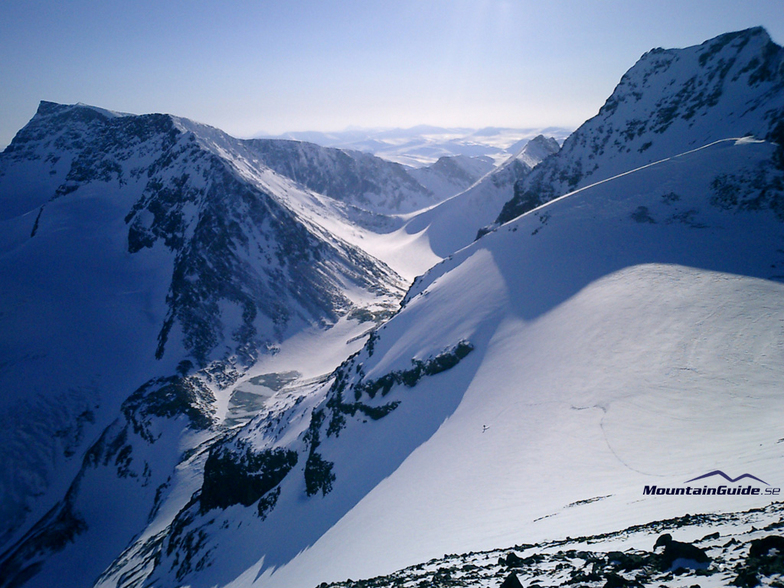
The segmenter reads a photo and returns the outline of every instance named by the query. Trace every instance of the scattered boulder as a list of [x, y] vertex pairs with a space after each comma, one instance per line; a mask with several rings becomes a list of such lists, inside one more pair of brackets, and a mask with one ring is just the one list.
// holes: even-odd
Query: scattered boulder
[[616, 551], [607, 553], [607, 564], [623, 571], [627, 572], [642, 569], [651, 563], [650, 555], [646, 555], [635, 553], [628, 553]]
[[[761, 539], [752, 540], [749, 552], [749, 558], [772, 558], [784, 556], [784, 537], [772, 535]], [[776, 553], [772, 553], [774, 549]]]
[[750, 544], [749, 553], [743, 565], [738, 568], [738, 574], [731, 585], [747, 588], [751, 588], [760, 584], [760, 577], [784, 574], [784, 537], [772, 535], [759, 539], [753, 540]]
[[711, 540], [719, 539], [721, 535], [720, 534], [719, 532], [716, 532], [709, 534], [700, 539], [699, 542], [701, 542]]
[[664, 534], [658, 538], [654, 546], [654, 551], [661, 547], [665, 548], [659, 557], [660, 569], [667, 571], [676, 571], [683, 568], [687, 569], [700, 570], [707, 569], [710, 564], [711, 560], [703, 549], [697, 547], [690, 543], [675, 541], [670, 534]]
[[606, 577], [606, 581], [603, 588], [642, 588], [642, 584], [635, 580], [631, 580], [614, 573], [609, 573]]
[[500, 563], [505, 566], [511, 568], [521, 568], [525, 563], [523, 559], [514, 552], [510, 552], [505, 558], [500, 558]]

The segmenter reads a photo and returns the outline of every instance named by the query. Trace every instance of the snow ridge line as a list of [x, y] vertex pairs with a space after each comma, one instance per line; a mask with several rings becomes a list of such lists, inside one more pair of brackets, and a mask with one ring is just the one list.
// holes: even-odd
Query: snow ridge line
[[499, 228], [509, 224], [533, 212], [537, 212], [554, 203], [594, 187], [640, 171], [666, 162], [681, 157], [704, 150], [721, 143], [728, 142], [748, 142], [748, 137], [740, 138], [726, 138], [715, 141], [694, 149], [659, 160], [593, 183], [553, 199], [521, 215], [514, 218], [499, 226]]

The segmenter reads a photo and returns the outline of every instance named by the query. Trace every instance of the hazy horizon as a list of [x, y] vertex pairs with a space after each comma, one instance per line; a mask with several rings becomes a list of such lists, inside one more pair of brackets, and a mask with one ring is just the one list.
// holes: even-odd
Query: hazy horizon
[[476, 128], [576, 127], [596, 113], [624, 73], [649, 49], [693, 46], [725, 32], [763, 25], [776, 43], [784, 43], [784, 11], [781, 0], [763, 0], [742, 4], [730, 0], [681, 2], [610, 1], [599, 4], [584, 1], [535, 3], [521, 0], [439, 0], [384, 3], [374, 0], [322, 0], [277, 5], [250, 0], [227, 3], [199, 0], [187, 4], [77, 0], [68, 4], [42, 1], [0, 5], [0, 74], [4, 89], [0, 99], [0, 148], [4, 148], [34, 114], [41, 99], [68, 104], [80, 102], [113, 110], [142, 114], [161, 111], [212, 125], [238, 137], [310, 131], [337, 132], [351, 128], [408, 128], [420, 125]]

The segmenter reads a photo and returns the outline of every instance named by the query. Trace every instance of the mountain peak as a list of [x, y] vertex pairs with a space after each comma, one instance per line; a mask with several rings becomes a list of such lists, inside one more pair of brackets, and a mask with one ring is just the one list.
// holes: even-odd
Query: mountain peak
[[681, 49], [654, 49], [646, 53], [624, 75], [597, 115], [587, 121], [565, 141], [560, 153], [515, 186], [515, 196], [504, 208], [496, 222], [503, 223], [543, 203], [577, 189], [644, 165], [674, 156], [719, 140], [747, 136], [769, 139], [784, 114], [784, 50], [772, 41], [764, 28], [755, 28], [724, 34], [698, 45]]
[[[680, 116], [689, 120], [706, 108], [714, 106], [731, 94], [730, 90], [736, 85], [754, 87], [763, 81], [778, 85], [784, 82], [782, 48], [774, 43], [763, 27], [757, 27], [741, 31], [723, 34], [698, 45], [682, 49], [654, 49], [645, 53], [631, 69], [625, 73], [614, 91], [600, 111], [598, 116], [607, 116], [614, 113], [622, 101], [633, 104], [643, 101], [647, 109], [655, 98], [655, 107], [671, 106], [661, 102], [669, 97], [677, 98], [688, 108], [668, 111], [654, 131], [663, 132], [669, 125], [670, 121]], [[735, 92], [731, 97], [733, 101], [744, 98], [743, 92]], [[739, 115], [746, 114], [742, 111], [734, 114]]]
[[90, 129], [99, 133], [115, 133], [135, 127], [139, 130], [150, 122], [156, 131], [169, 127], [172, 117], [168, 115], [157, 114], [140, 116], [113, 111], [82, 103], [72, 104], [64, 104], [41, 100], [36, 113], [25, 126], [15, 136], [5, 152], [14, 154], [11, 158], [32, 157], [36, 149], [41, 149], [47, 153], [39, 153], [38, 156], [58, 157], [54, 153], [76, 137]]
[[80, 102], [72, 105], [59, 103], [43, 100], [41, 100], [35, 116], [47, 117], [66, 114], [66, 113], [97, 114], [104, 118], [113, 118], [123, 116], [134, 116], [127, 113], [123, 113], [109, 110]]
[[36, 114], [39, 115], [45, 116], [61, 112], [66, 109], [70, 108], [70, 106], [59, 103], [43, 100], [41, 100], [38, 107]]
[[725, 33], [706, 41], [699, 46], [702, 47], [709, 47], [722, 46], [736, 39], [744, 39], [747, 41], [758, 37], [762, 42], [767, 43], [772, 42], [770, 35], [764, 27], [760, 26], [756, 26], [742, 30]]

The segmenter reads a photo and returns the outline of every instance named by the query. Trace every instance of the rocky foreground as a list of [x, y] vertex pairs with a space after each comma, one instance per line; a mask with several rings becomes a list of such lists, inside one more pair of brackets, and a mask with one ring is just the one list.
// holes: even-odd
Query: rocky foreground
[[690, 515], [633, 526], [620, 531], [587, 537], [570, 538], [537, 544], [520, 544], [490, 551], [452, 554], [401, 570], [386, 576], [319, 585], [319, 588], [444, 588], [450, 587], [501, 588], [570, 586], [597, 588], [644, 587], [689, 587], [736, 586], [747, 588], [758, 586], [784, 587], [784, 504], [774, 503], [767, 507], [734, 513]]

